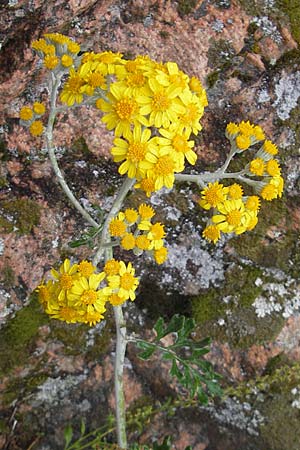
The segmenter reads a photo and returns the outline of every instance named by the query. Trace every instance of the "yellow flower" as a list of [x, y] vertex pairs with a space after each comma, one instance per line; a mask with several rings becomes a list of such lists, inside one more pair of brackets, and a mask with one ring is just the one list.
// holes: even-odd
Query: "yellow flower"
[[239, 132], [239, 126], [235, 123], [231, 122], [227, 124], [226, 129], [226, 133], [225, 133], [227, 137], [231, 138], [236, 136]]
[[131, 300], [135, 300], [135, 291], [139, 283], [138, 279], [134, 275], [135, 271], [130, 262], [126, 265], [123, 261], [120, 261], [120, 267], [119, 271], [117, 275], [109, 276], [108, 277], [109, 286], [113, 294], [116, 294], [120, 297], [126, 300], [130, 298]]
[[81, 309], [85, 312], [92, 313], [96, 311], [101, 314], [106, 311], [105, 304], [107, 297], [104, 293], [103, 289], [98, 289], [100, 284], [104, 279], [106, 275], [104, 272], [97, 274], [93, 274], [86, 278], [82, 276], [75, 280], [73, 285], [71, 289], [67, 292], [67, 298], [70, 303], [70, 305]]
[[83, 102], [82, 88], [84, 81], [80, 76], [75, 70], [74, 68], [71, 68], [69, 77], [65, 83], [62, 91], [60, 96], [60, 100], [65, 103], [69, 106], [71, 106], [75, 103], [79, 104]]
[[246, 209], [250, 210], [251, 211], [257, 212], [259, 210], [260, 206], [260, 201], [259, 197], [254, 195], [255, 196], [251, 196], [247, 197], [245, 204]]
[[280, 176], [281, 172], [281, 170], [278, 161], [273, 159], [270, 159], [270, 160], [266, 162], [266, 171], [270, 176], [275, 177]]
[[96, 268], [91, 262], [84, 260], [78, 264], [78, 270], [82, 276], [87, 277], [88, 277], [93, 274], [96, 270]]
[[136, 244], [136, 239], [132, 233], [126, 233], [123, 237], [120, 243], [121, 246], [126, 250], [130, 250], [134, 249], [134, 248]]
[[181, 92], [187, 88], [188, 88], [189, 77], [180, 70], [175, 62], [167, 62], [164, 66], [164, 70], [157, 70], [156, 80], [161, 84], [159, 85], [165, 86], [166, 88], [170, 86], [174, 87], [179, 88]]
[[61, 62], [62, 66], [67, 68], [73, 65], [74, 62], [72, 57], [71, 56], [67, 54], [63, 54], [61, 58]]
[[263, 176], [265, 169], [265, 164], [262, 158], [256, 158], [250, 162], [249, 168], [250, 172], [258, 176]]
[[246, 136], [253, 136], [254, 134], [254, 125], [252, 124], [248, 121], [247, 122], [243, 121], [241, 123], [240, 121], [239, 127], [240, 133], [241, 133]]
[[44, 59], [44, 65], [47, 69], [52, 70], [53, 70], [58, 66], [59, 62], [59, 58], [57, 56], [53, 55], [46, 55]]
[[135, 184], [135, 188], [139, 188], [143, 190], [148, 198], [149, 197], [150, 197], [152, 193], [156, 190], [155, 187], [155, 179], [151, 177], [147, 177], [147, 176], [141, 180], [137, 183]]
[[39, 120], [37, 120], [32, 122], [29, 128], [31, 135], [35, 136], [39, 136], [43, 133], [44, 129], [44, 127], [41, 121]]
[[65, 292], [72, 288], [75, 280], [78, 276], [77, 272], [78, 268], [78, 264], [71, 265], [71, 264], [69, 259], [66, 259], [60, 267], [58, 272], [54, 269], [51, 269], [51, 275], [59, 284], [60, 291], [58, 297], [59, 302], [65, 300]]
[[118, 294], [114, 293], [108, 297], [108, 301], [114, 306], [119, 306], [123, 304], [126, 300], [126, 298], [124, 297], [120, 297]]
[[175, 180], [174, 172], [179, 171], [180, 167], [179, 168], [180, 161], [178, 155], [174, 152], [170, 153], [168, 149], [158, 148], [152, 150], [146, 154], [146, 161], [141, 162], [141, 168], [147, 172], [147, 177], [151, 178], [155, 180], [155, 190], [159, 190], [164, 186], [168, 188], [172, 188]]
[[170, 126], [181, 131], [185, 130], [187, 133], [187, 138], [193, 132], [196, 136], [202, 128], [200, 120], [203, 115], [204, 111], [204, 107], [207, 106], [207, 101], [205, 91], [203, 91], [203, 95], [204, 96], [200, 97], [187, 90], [178, 95], [185, 109], [184, 113], [178, 115], [178, 120]]
[[149, 127], [154, 125], [157, 129], [162, 127], [168, 128], [171, 122], [176, 122], [179, 114], [184, 114], [185, 110], [179, 99], [177, 97], [181, 90], [181, 88], [171, 85], [165, 87], [156, 80], [150, 77], [149, 81], [149, 85], [152, 92], [151, 96], [141, 96], [137, 97], [138, 102], [143, 105], [141, 108], [141, 114], [145, 116], [149, 116]]
[[100, 312], [93, 310], [95, 311], [87, 311], [83, 317], [82, 316], [82, 321], [85, 323], [89, 324], [90, 326], [94, 326], [104, 318], [103, 314], [99, 313]]
[[262, 188], [260, 193], [261, 197], [265, 200], [270, 201], [276, 198], [277, 198], [278, 195], [276, 186], [273, 185], [275, 184], [268, 183]]
[[147, 236], [143, 235], [140, 235], [136, 237], [136, 242], [135, 244], [138, 249], [143, 250], [150, 250], [151, 245], [151, 241], [149, 240]]
[[269, 140], [265, 140], [264, 145], [263, 143], [262, 149], [267, 153], [273, 156], [277, 154], [278, 152], [277, 146], [274, 144]]
[[218, 212], [222, 214], [213, 215], [211, 221], [215, 223], [222, 232], [227, 233], [235, 232], [236, 234], [240, 234], [246, 230], [247, 223], [247, 217], [245, 214], [245, 208], [244, 204], [241, 199], [236, 200], [226, 200], [221, 204], [218, 205]]
[[234, 200], [241, 199], [243, 195], [243, 190], [242, 186], [237, 183], [235, 183], [228, 187], [228, 192], [230, 199], [236, 199]]
[[78, 54], [80, 51], [80, 45], [77, 43], [73, 41], [71, 41], [67, 43], [67, 47], [69, 52], [74, 54]]
[[208, 225], [203, 231], [202, 236], [209, 241], [213, 242], [215, 244], [220, 238], [220, 230], [218, 226], [216, 225]]
[[254, 125], [253, 133], [255, 137], [256, 140], [259, 141], [263, 141], [261, 140], [265, 139], [265, 135], [264, 132], [261, 127], [256, 125], [255, 127]]
[[33, 106], [33, 110], [35, 114], [39, 115], [43, 115], [45, 113], [46, 109], [44, 105], [45, 104], [43, 104], [39, 102], [34, 102]]
[[109, 225], [109, 231], [112, 237], [113, 236], [117, 237], [121, 237], [126, 233], [127, 229], [127, 226], [125, 222], [124, 224], [125, 217], [124, 213], [120, 212], [118, 215], [118, 216], [111, 220], [110, 224]]
[[167, 248], [163, 247], [162, 247], [159, 249], [154, 250], [154, 258], [157, 264], [162, 264], [166, 261], [168, 253], [168, 252]]
[[129, 208], [124, 211], [125, 217], [126, 220], [128, 224], [133, 224], [137, 221], [138, 217], [138, 214], [136, 210], [131, 208]]
[[154, 146], [154, 139], [151, 139], [151, 131], [147, 128], [142, 131], [141, 125], [134, 126], [133, 132], [129, 131], [127, 141], [118, 137], [114, 141], [115, 147], [113, 147], [111, 151], [115, 162], [119, 162], [124, 161], [119, 168], [119, 173], [122, 175], [127, 174], [129, 178], [139, 178], [144, 174], [141, 168], [141, 164], [145, 159], [146, 155]]
[[166, 130], [161, 128], [159, 131], [163, 137], [157, 137], [157, 142], [159, 146], [163, 148], [163, 147], [170, 152], [175, 151], [180, 161], [180, 166], [184, 166], [184, 156], [188, 161], [189, 163], [193, 165], [196, 163], [197, 157], [196, 153], [192, 149], [194, 146], [194, 141], [188, 141], [189, 136], [189, 132], [185, 131], [181, 133], [174, 131]]
[[120, 267], [120, 262], [113, 258], [109, 260], [108, 260], [105, 265], [103, 271], [109, 276], [117, 275], [119, 273]]
[[164, 225], [158, 222], [150, 226], [149, 231], [147, 235], [147, 237], [150, 241], [151, 242], [150, 249], [159, 249], [163, 246], [164, 242], [163, 239], [166, 235], [165, 231], [164, 230]]
[[207, 210], [208, 210], [213, 207], [217, 207], [219, 204], [223, 203], [226, 198], [228, 188], [224, 188], [224, 186], [218, 182], [213, 182], [215, 183], [209, 183], [207, 187], [201, 192], [202, 197], [198, 202], [201, 207]]
[[22, 107], [20, 111], [19, 116], [21, 120], [28, 121], [32, 119], [33, 117], [33, 113], [32, 108], [24, 106], [26, 107]]
[[154, 209], [150, 206], [143, 203], [139, 205], [138, 211], [141, 218], [143, 220], [151, 219], [155, 214], [155, 213]]
[[137, 99], [125, 95], [125, 91], [114, 83], [110, 87], [110, 92], [107, 96], [108, 102], [102, 99], [97, 100], [96, 107], [105, 113], [101, 120], [104, 122], [109, 130], [115, 129], [115, 134], [117, 137], [122, 136], [129, 140], [131, 139], [131, 127], [136, 125], [141, 124], [147, 127], [148, 123], [147, 119], [141, 114], [140, 106], [136, 100]]
[[236, 138], [236, 145], [238, 149], [243, 151], [247, 149], [248, 149], [251, 144], [251, 140], [249, 136], [245, 134], [239, 134]]

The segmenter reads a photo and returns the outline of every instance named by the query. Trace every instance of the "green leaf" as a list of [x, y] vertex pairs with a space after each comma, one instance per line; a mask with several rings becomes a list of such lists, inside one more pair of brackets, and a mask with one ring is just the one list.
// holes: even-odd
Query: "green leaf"
[[72, 439], [73, 433], [72, 427], [71, 424], [69, 424], [65, 427], [64, 431], [65, 447], [65, 449], [67, 449]]
[[81, 422], [80, 431], [82, 437], [85, 433], [86, 429], [86, 425], [84, 419], [82, 419]]
[[138, 354], [138, 357], [143, 360], [147, 360], [148, 359], [152, 356], [156, 349], [155, 345], [150, 343], [148, 343], [145, 341], [138, 341], [136, 345], [137, 345], [137, 347], [143, 350], [143, 351]]

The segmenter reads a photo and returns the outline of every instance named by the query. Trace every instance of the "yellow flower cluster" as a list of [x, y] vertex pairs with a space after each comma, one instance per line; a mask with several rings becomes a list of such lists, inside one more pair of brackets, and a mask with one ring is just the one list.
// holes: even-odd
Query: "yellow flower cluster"
[[108, 51], [100, 53], [86, 52], [75, 65], [63, 63], [63, 56], [70, 53], [70, 46], [75, 44], [64, 36], [55, 34], [34, 42], [33, 48], [39, 52], [44, 59], [44, 63], [49, 69], [69, 68], [69, 76], [63, 85], [60, 100], [68, 106], [81, 103], [92, 104], [103, 113], [102, 120], [109, 130], [114, 130], [115, 138], [112, 154], [115, 162], [122, 163], [119, 168], [119, 173], [138, 180], [136, 187], [143, 189], [148, 195], [164, 186], [171, 188], [174, 182], [174, 174], [183, 171], [185, 160], [194, 165], [197, 157], [193, 149], [194, 143], [190, 138], [191, 133], [198, 134], [202, 127], [199, 122], [207, 105], [206, 93], [198, 79], [194, 77], [190, 78], [178, 68], [176, 62], [158, 63], [147, 57], [139, 56], [129, 61], [123, 58], [122, 54]]
[[[282, 195], [284, 184], [279, 163], [274, 157], [278, 152], [277, 147], [270, 141], [266, 139], [262, 128], [249, 122], [233, 123], [228, 123], [225, 134], [231, 142], [233, 153], [239, 153], [253, 146], [257, 149], [257, 144], [260, 143], [253, 158], [241, 172], [243, 181], [248, 182], [244, 176], [248, 176], [249, 184], [253, 186], [255, 193], [265, 200], [270, 201]], [[207, 226], [203, 232], [203, 236], [210, 241], [216, 243], [220, 237], [222, 232], [240, 234], [253, 229], [256, 225], [258, 221], [257, 215], [260, 207], [260, 200], [257, 195], [245, 196], [242, 186], [235, 182], [232, 186], [225, 187], [217, 181], [209, 184], [201, 193], [201, 198], [198, 205], [207, 210], [213, 209], [212, 216]], [[264, 177], [259, 181], [257, 177]]]
[[220, 182], [209, 183], [202, 192], [202, 196], [199, 202], [200, 206], [207, 210], [212, 209], [213, 212], [208, 225], [203, 231], [203, 235], [206, 239], [215, 243], [219, 240], [221, 233], [231, 233], [240, 234], [253, 229], [256, 225], [258, 221], [257, 216], [260, 206], [260, 200], [258, 196], [244, 196], [244, 192], [242, 186], [236, 183], [228, 187], [224, 187]]
[[46, 312], [51, 318], [55, 318], [70, 323], [86, 323], [92, 326], [101, 321], [104, 317], [107, 302], [115, 306], [123, 304], [128, 299], [135, 300], [135, 291], [139, 283], [138, 279], [134, 276], [135, 271], [131, 264], [126, 265], [123, 261], [117, 261], [114, 259], [107, 261], [101, 273], [96, 273], [96, 269], [91, 262], [84, 260], [77, 264], [71, 265], [70, 260], [66, 259], [57, 272], [54, 268], [51, 271], [52, 279], [42, 284], [37, 288], [39, 300]]
[[44, 129], [43, 123], [39, 118], [44, 114], [46, 110], [44, 104], [38, 102], [34, 102], [32, 107], [26, 106], [22, 107], [20, 111], [19, 116], [21, 120], [22, 125], [29, 127], [29, 130], [32, 136], [39, 136], [43, 133]]
[[65, 70], [73, 67], [77, 59], [77, 55], [80, 50], [80, 45], [75, 42], [68, 37], [58, 33], [50, 33], [44, 35], [44, 38], [37, 40], [33, 41], [32, 47], [39, 55], [43, 59], [43, 63], [46, 68], [52, 71]]
[[164, 245], [164, 238], [165, 236], [164, 225], [158, 222], [153, 224], [150, 220], [154, 217], [155, 213], [152, 207], [142, 203], [137, 210], [133, 209], [127, 209], [123, 212], [121, 212], [109, 223], [109, 231], [112, 236], [118, 239], [120, 246], [126, 250], [132, 250], [135, 255], [140, 255], [145, 251], [151, 254], [159, 265], [160, 264], [164, 263], [167, 257], [167, 249]]

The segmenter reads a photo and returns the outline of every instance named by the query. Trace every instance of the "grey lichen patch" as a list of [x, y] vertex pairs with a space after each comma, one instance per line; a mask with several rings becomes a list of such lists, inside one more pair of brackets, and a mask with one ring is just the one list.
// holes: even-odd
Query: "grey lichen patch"
[[70, 390], [71, 390], [87, 378], [87, 374], [82, 374], [78, 375], [69, 375], [64, 378], [60, 377], [54, 378], [50, 377], [39, 386], [37, 394], [34, 397], [31, 402], [32, 406], [38, 407], [44, 404], [51, 405], [55, 406], [59, 404], [62, 400], [68, 397]]
[[284, 121], [290, 118], [290, 114], [293, 109], [297, 107], [299, 96], [300, 98], [300, 71], [289, 74], [284, 73], [283, 76], [278, 79], [275, 85], [275, 91], [276, 99], [273, 105], [276, 109], [276, 112], [279, 118]]
[[300, 437], [297, 431], [299, 427], [299, 411], [295, 404], [295, 394], [297, 394], [300, 380], [300, 365], [287, 360], [283, 355], [279, 355], [270, 361], [267, 367], [266, 374], [246, 382], [241, 383], [235, 387], [227, 389], [226, 393], [233, 399], [238, 399], [240, 403], [247, 402], [251, 410], [259, 410], [259, 415], [265, 419], [259, 425], [260, 436], [264, 449], [280, 450], [285, 449], [298, 450], [300, 447]]

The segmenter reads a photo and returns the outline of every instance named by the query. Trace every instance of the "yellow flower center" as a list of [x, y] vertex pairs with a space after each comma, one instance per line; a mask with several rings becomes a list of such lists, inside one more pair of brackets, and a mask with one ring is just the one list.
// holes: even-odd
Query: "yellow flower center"
[[237, 226], [241, 223], [241, 219], [242, 215], [240, 211], [238, 210], [232, 210], [227, 214], [226, 219], [229, 225], [236, 226]]
[[142, 219], [151, 219], [155, 214], [155, 213], [152, 207], [148, 205], [144, 204], [141, 204], [139, 207], [139, 213]]
[[101, 87], [104, 83], [105, 85], [105, 79], [103, 75], [104, 74], [98, 73], [91, 73], [88, 78], [88, 84], [95, 88], [97, 87]]
[[265, 168], [265, 164], [263, 160], [261, 158], [257, 158], [253, 160], [252, 160], [250, 164], [250, 171], [254, 174], [260, 176], [262, 176], [264, 173]]
[[170, 156], [166, 155], [159, 158], [158, 159], [155, 168], [155, 172], [159, 175], [167, 175], [174, 172], [175, 166], [174, 162]]
[[184, 153], [188, 149], [186, 137], [185, 139], [183, 136], [177, 135], [173, 138], [172, 143], [172, 144], [176, 151]]
[[275, 144], [273, 144], [270, 140], [266, 140], [264, 143], [263, 148], [265, 151], [266, 152], [272, 155], [276, 155], [278, 152], [278, 150]]
[[70, 92], [75, 94], [80, 92], [80, 89], [83, 83], [83, 81], [81, 77], [77, 75], [70, 77], [66, 84], [66, 89]]
[[127, 76], [127, 84], [128, 86], [137, 87], [142, 87], [145, 83], [145, 79], [144, 75], [140, 72], [135, 72], [137, 73], [132, 73]]
[[208, 188], [206, 192], [205, 197], [208, 203], [214, 207], [219, 203], [223, 201], [224, 200], [224, 196], [222, 191], [222, 187], [218, 185], [214, 185], [209, 188]]
[[137, 113], [138, 109], [138, 105], [136, 101], [129, 98], [124, 98], [122, 99], [116, 103], [115, 110], [117, 114], [121, 120], [129, 120]]
[[136, 245], [139, 249], [144, 250], [148, 250], [150, 245], [150, 240], [144, 235], [138, 235], [136, 239]]
[[146, 152], [146, 146], [144, 143], [136, 142], [131, 142], [133, 143], [129, 144], [127, 152], [127, 158], [131, 160], [133, 162], [138, 162], [144, 160]]
[[261, 194], [262, 198], [269, 201], [272, 200], [277, 197], [277, 191], [276, 187], [272, 184], [268, 184], [262, 189]]
[[81, 302], [87, 305], [89, 305], [94, 304], [97, 300], [97, 295], [96, 291], [89, 289], [91, 290], [88, 290], [84, 291], [80, 298]]
[[175, 85], [178, 87], [185, 88], [187, 84], [182, 74], [178, 73], [179, 74], [174, 74], [170, 75], [170, 84]]
[[100, 57], [100, 61], [106, 64], [110, 64], [114, 63], [116, 59], [116, 55], [115, 55], [112, 53], [102, 53]]
[[127, 233], [123, 238], [121, 241], [121, 246], [126, 250], [130, 250], [134, 248], [135, 246], [135, 238], [132, 233]]
[[125, 289], [126, 290], [131, 290], [134, 286], [135, 280], [134, 276], [129, 273], [125, 273], [121, 278], [120, 283], [121, 288]]
[[69, 307], [63, 307], [60, 311], [60, 317], [65, 321], [69, 321], [73, 320], [76, 316], [76, 311]]
[[118, 274], [120, 269], [120, 263], [114, 259], [110, 259], [112, 260], [108, 260], [105, 265], [104, 268], [105, 273], [110, 276]]
[[204, 229], [203, 232], [203, 237], [204, 237], [208, 240], [213, 241], [215, 244], [220, 237], [220, 231], [218, 227], [214, 225], [210, 225]]
[[112, 294], [109, 298], [109, 302], [114, 306], [118, 306], [124, 303], [125, 299], [121, 297], [120, 297], [116, 294]]
[[152, 107], [153, 111], [157, 112], [158, 111], [165, 111], [169, 108], [170, 104], [170, 101], [163, 91], [161, 91], [159, 92], [154, 94], [153, 96], [152, 103]]
[[122, 236], [126, 231], [126, 224], [122, 221], [117, 219], [113, 219], [110, 224], [109, 227], [110, 234], [113, 236]]
[[248, 149], [251, 143], [251, 141], [248, 135], [242, 134], [238, 136], [237, 136], [236, 140], [236, 144], [237, 146], [240, 150], [244, 150]]
[[258, 210], [260, 205], [260, 201], [258, 197], [256, 196], [249, 196], [246, 202], [246, 208], [250, 210], [251, 211], [256, 211]]
[[241, 186], [236, 183], [229, 187], [229, 194], [232, 199], [239, 199], [241, 198], [243, 194], [243, 190]]
[[79, 264], [78, 268], [82, 276], [87, 277], [88, 277], [94, 273], [95, 268], [92, 264], [92, 263], [87, 261], [83, 261]]
[[59, 61], [58, 57], [49, 55], [47, 55], [44, 60], [44, 64], [47, 69], [51, 70], [53, 69], [58, 65]]
[[72, 276], [66, 273], [65, 273], [60, 276], [60, 284], [61, 288], [65, 290], [70, 289], [73, 285], [73, 280]]

